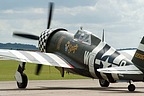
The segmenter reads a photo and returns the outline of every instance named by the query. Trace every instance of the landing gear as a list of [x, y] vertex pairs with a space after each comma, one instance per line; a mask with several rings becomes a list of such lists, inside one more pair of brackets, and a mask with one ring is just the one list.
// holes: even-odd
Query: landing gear
[[17, 72], [16, 70], [15, 79], [16, 79], [18, 88], [26, 88], [28, 83], [28, 79], [25, 73], [22, 72], [25, 70], [25, 62], [22, 62], [19, 66]]
[[132, 92], [133, 91], [135, 90], [135, 85], [130, 83], [132, 82], [130, 81], [129, 80], [130, 85], [128, 86], [128, 90]]
[[101, 87], [108, 87], [110, 83], [106, 80], [103, 79], [99, 79], [99, 83]]
[[18, 89], [19, 88], [26, 88], [27, 87], [28, 79], [25, 73], [23, 73], [22, 75], [21, 73], [22, 81], [23, 82], [17, 82]]

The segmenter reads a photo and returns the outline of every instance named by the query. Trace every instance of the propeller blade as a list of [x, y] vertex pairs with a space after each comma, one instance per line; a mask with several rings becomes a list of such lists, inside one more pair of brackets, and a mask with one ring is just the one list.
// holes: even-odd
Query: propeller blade
[[34, 74], [39, 75], [40, 72], [42, 67], [42, 64], [38, 64], [36, 69], [36, 73]]
[[29, 39], [35, 40], [39, 40], [39, 36], [33, 35], [32, 34], [22, 33], [15, 32], [14, 31], [13, 36], [17, 36]]
[[51, 2], [50, 4], [49, 2], [49, 7], [48, 18], [47, 29], [49, 29], [50, 28], [51, 22], [53, 11], [53, 5], [55, 5]]
[[[51, 22], [53, 11], [53, 5], [55, 5], [51, 2], [50, 1], [49, 6], [48, 18], [47, 25], [47, 29], [49, 29], [51, 24]], [[40, 72], [42, 67], [42, 64], [38, 64], [37, 66], [36, 73], [34, 74], [39, 75]]]

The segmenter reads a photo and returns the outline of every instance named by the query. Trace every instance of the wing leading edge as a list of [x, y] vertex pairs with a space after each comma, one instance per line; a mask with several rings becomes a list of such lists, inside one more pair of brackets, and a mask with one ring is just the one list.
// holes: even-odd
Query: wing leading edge
[[55, 54], [51, 53], [34, 52], [28, 51], [11, 50], [0, 49], [0, 55], [1, 59], [0, 60], [14, 60], [22, 62], [26, 62], [40, 64], [52, 66], [54, 66], [68, 68], [74, 68], [70, 65], [64, 60]]

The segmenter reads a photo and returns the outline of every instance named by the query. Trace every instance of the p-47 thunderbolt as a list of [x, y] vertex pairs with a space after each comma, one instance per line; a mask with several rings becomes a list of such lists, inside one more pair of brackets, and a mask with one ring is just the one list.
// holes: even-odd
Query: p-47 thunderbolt
[[99, 84], [100, 82], [101, 87], [108, 87], [110, 83], [115, 83], [121, 81], [125, 81], [129, 83], [128, 90], [131, 91], [135, 91], [135, 86], [131, 83], [133, 82], [144, 81], [144, 37], [141, 41], [137, 49], [135, 50], [117, 50], [112, 47], [106, 43], [102, 38], [102, 40], [95, 35], [88, 31], [81, 29], [78, 30], [75, 34], [71, 34], [67, 29], [63, 28], [56, 28], [54, 29], [50, 28], [51, 19], [52, 17], [53, 7], [53, 3], [50, 3], [50, 4], [47, 28], [46, 30], [42, 32], [40, 36], [38, 36], [30, 34], [14, 32], [14, 35], [30, 39], [37, 40], [38, 40], [38, 42], [39, 52], [26, 51], [14, 50], [5, 50], [1, 49], [0, 51], [0, 55], [1, 59], [12, 60], [20, 61], [20, 63], [15, 75], [15, 80], [16, 78], [18, 88], [26, 88], [28, 81], [27, 75], [24, 73], [25, 67], [26, 62], [38, 64], [36, 72], [38, 75], [42, 66], [43, 65], [54, 66], [60, 71], [62, 78], [64, 75], [65, 71], [72, 73], [77, 74], [95, 79], [99, 79]]

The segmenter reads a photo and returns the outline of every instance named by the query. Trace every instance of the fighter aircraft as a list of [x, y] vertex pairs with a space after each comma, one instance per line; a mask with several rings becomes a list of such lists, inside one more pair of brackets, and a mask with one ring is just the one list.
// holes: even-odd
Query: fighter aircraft
[[129, 83], [128, 90], [131, 91], [135, 91], [135, 86], [131, 83], [133, 82], [144, 81], [144, 37], [142, 40], [137, 50], [117, 50], [112, 47], [105, 42], [104, 39], [104, 35], [102, 40], [91, 32], [87, 31], [82, 28], [78, 30], [75, 34], [73, 34], [66, 29], [64, 28], [56, 28], [54, 29], [50, 28], [53, 9], [53, 3], [50, 3], [49, 13], [48, 20], [47, 28], [46, 30], [42, 32], [40, 36], [33, 35], [31, 34], [14, 32], [14, 35], [17, 36], [34, 40], [38, 40], [38, 45], [40, 52], [25, 51], [15, 50], [5, 50], [1, 49], [0, 51], [0, 55], [1, 59], [12, 60], [20, 61], [20, 63], [15, 75], [15, 80], [16, 78], [18, 88], [26, 88], [27, 86], [28, 80], [27, 75], [24, 73], [25, 67], [26, 62], [38, 64], [36, 72], [36, 74], [39, 74], [42, 66], [43, 65], [55, 66], [60, 72], [62, 77], [64, 77], [65, 70], [66, 71], [72, 73], [77, 74], [95, 79], [99, 79], [99, 84], [100, 82], [101, 87], [108, 87], [110, 83], [114, 83], [122, 81], [128, 82]]

